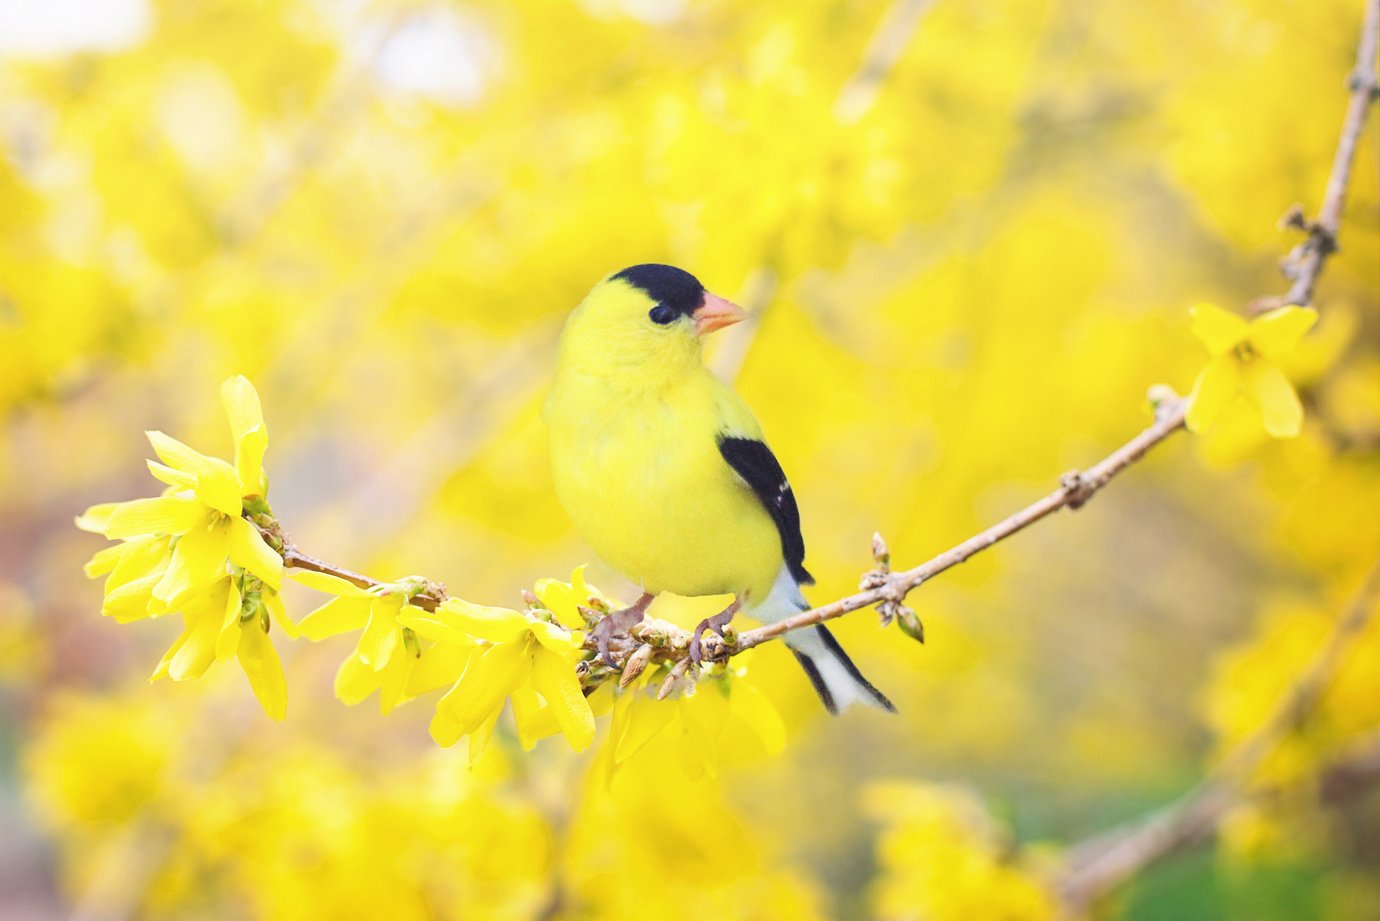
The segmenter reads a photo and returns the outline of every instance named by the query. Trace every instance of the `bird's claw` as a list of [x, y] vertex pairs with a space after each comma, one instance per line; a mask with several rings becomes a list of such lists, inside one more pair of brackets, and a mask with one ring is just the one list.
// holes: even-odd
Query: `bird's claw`
[[617, 665], [610, 650], [611, 641], [616, 634], [625, 632], [642, 620], [653, 596], [645, 593], [631, 606], [622, 610], [610, 612], [601, 619], [592, 629], [598, 653], [597, 658], [610, 668], [617, 669]]
[[742, 605], [736, 598], [733, 603], [717, 614], [704, 619], [697, 625], [692, 634], [689, 645], [688, 656], [693, 666], [699, 668], [702, 662], [703, 652], [701, 642], [701, 636], [707, 629], [713, 632], [721, 638], [725, 636], [725, 630]]

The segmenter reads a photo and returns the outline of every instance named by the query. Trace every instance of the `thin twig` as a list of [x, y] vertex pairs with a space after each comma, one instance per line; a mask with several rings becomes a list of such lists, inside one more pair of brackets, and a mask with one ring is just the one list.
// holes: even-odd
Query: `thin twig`
[[[283, 558], [285, 567], [299, 569], [333, 576], [365, 589], [376, 588], [393, 584], [358, 573], [305, 554], [290, 545], [286, 545], [280, 552]], [[428, 587], [414, 594], [409, 593], [408, 604], [433, 612], [447, 597], [444, 587], [429, 580], [418, 579]]]
[[[1351, 642], [1370, 622], [1380, 590], [1380, 564], [1378, 560], [1357, 596], [1312, 664], [1298, 677], [1270, 719], [1233, 751], [1212, 776], [1162, 810], [1073, 847], [1061, 888], [1068, 911], [1077, 913], [1148, 865], [1210, 835], [1241, 796], [1253, 770], [1314, 711]], [[1380, 43], [1380, 0], [1367, 0], [1359, 39], [1356, 66], [1348, 85], [1350, 97], [1318, 221], [1310, 225], [1298, 217], [1295, 222], [1310, 233], [1308, 239], [1285, 260], [1286, 271], [1295, 282], [1285, 297], [1261, 299], [1251, 306], [1257, 311], [1288, 304], [1309, 305], [1326, 258], [1334, 251], [1345, 197], [1350, 182], [1355, 152], [1370, 106], [1380, 94], [1376, 71], [1377, 47]]]
[[1367, 0], [1354, 69], [1348, 80], [1349, 99], [1328, 182], [1316, 222], [1306, 222], [1297, 208], [1285, 219], [1289, 225], [1305, 231], [1308, 237], [1282, 262], [1283, 271], [1293, 282], [1288, 292], [1280, 297], [1263, 298], [1252, 306], [1257, 312], [1291, 304], [1306, 306], [1312, 302], [1315, 286], [1327, 258], [1337, 250], [1337, 238], [1358, 144], [1372, 103], [1380, 97], [1380, 80], [1376, 73], [1377, 52], [1380, 45], [1380, 0]]
[[1209, 836], [1231, 810], [1246, 794], [1253, 773], [1271, 752], [1313, 714], [1341, 667], [1354, 639], [1369, 625], [1380, 599], [1380, 560], [1378, 560], [1316, 657], [1287, 691], [1268, 719], [1223, 760], [1211, 776], [1174, 802], [1149, 816], [1096, 836], [1072, 848], [1060, 887], [1067, 910], [1076, 914], [1151, 863]]
[[779, 273], [773, 266], [765, 265], [752, 273], [747, 284], [747, 292], [742, 305], [748, 316], [746, 320], [719, 333], [720, 340], [707, 360], [708, 367], [719, 379], [731, 382], [737, 378], [766, 313], [768, 307], [779, 291], [780, 283]]
[[[834, 113], [839, 122], [846, 125], [858, 122], [875, 104], [885, 83], [916, 33], [925, 14], [935, 0], [895, 0], [882, 17], [857, 66], [840, 88], [835, 101]], [[767, 309], [780, 291], [781, 277], [777, 259], [769, 255], [749, 278], [743, 305], [748, 315], [747, 320], [721, 333], [717, 346], [708, 359], [710, 370], [723, 380], [732, 381], [738, 376], [759, 330]], [[769, 253], [775, 249], [779, 235], [764, 247]]]
[[844, 124], [856, 123], [872, 107], [881, 89], [934, 0], [896, 0], [884, 15], [865, 52], [858, 68], [841, 89], [835, 104], [835, 117]]
[[1063, 508], [1077, 509], [1103, 488], [1120, 472], [1142, 457], [1152, 448], [1182, 428], [1187, 408], [1186, 399], [1174, 398], [1161, 403], [1154, 423], [1086, 471], [1075, 471], [1065, 474], [1058, 489], [1000, 522], [912, 569], [890, 574], [884, 584], [766, 626], [739, 635], [736, 652], [779, 637], [792, 630], [814, 625], [858, 609], [885, 602], [898, 603], [922, 583]]

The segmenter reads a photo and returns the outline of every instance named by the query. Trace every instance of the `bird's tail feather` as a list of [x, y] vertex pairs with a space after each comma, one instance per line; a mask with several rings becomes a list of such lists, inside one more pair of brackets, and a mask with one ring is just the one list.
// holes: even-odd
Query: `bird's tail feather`
[[895, 713], [894, 704], [864, 677], [827, 628], [820, 624], [814, 628], [792, 631], [783, 638], [809, 677], [814, 688], [831, 714], [836, 714], [852, 703], [862, 703]]

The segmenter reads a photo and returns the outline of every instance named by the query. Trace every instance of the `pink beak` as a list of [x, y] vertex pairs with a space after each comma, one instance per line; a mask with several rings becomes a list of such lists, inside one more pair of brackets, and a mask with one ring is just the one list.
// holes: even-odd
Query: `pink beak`
[[741, 308], [727, 300], [707, 292], [702, 305], [692, 312], [697, 334], [701, 335], [740, 322], [748, 316]]

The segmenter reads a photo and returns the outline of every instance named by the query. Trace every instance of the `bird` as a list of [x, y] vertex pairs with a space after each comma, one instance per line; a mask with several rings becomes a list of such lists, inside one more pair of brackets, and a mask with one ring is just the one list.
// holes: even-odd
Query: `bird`
[[[798, 506], [790, 484], [747, 403], [705, 367], [701, 355], [702, 336], [745, 319], [744, 310], [711, 292], [691, 273], [669, 265], [646, 263], [627, 267], [600, 280], [567, 318], [558, 346], [553, 385], [542, 411], [549, 434], [554, 490], [578, 532], [602, 560], [643, 589], [641, 597], [628, 608], [607, 614], [593, 630], [602, 659], [610, 666], [609, 637], [640, 622], [656, 594], [667, 592], [684, 596], [734, 595], [732, 605], [698, 623], [688, 651], [695, 666], [701, 663], [701, 634], [710, 629], [721, 636], [737, 612], [769, 624], [811, 608], [801, 589], [815, 581], [804, 565], [805, 549]], [[784, 638], [828, 711], [836, 714], [854, 702], [894, 711], [893, 705], [862, 674], [823, 624], [788, 632]]]

